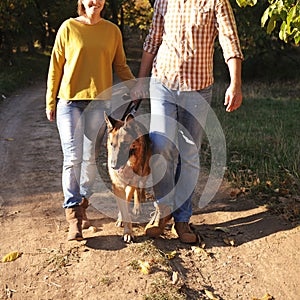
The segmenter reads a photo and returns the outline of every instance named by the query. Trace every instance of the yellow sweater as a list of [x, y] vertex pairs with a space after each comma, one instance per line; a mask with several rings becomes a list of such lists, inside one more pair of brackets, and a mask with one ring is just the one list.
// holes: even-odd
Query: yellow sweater
[[98, 23], [94, 25], [87, 25], [70, 18], [63, 23], [58, 31], [52, 52], [48, 74], [46, 98], [46, 108], [49, 110], [55, 110], [57, 97], [68, 100], [78, 100], [109, 99], [110, 93], [101, 93], [111, 87], [113, 83], [112, 66], [120, 79], [124, 81], [135, 78], [126, 63], [126, 59], [123, 47], [121, 32], [115, 24], [103, 19]]

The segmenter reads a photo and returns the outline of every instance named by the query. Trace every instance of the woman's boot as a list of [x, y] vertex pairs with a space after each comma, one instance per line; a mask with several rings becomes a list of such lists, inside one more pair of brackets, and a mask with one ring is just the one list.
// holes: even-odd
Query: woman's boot
[[88, 219], [86, 214], [86, 210], [89, 205], [88, 199], [84, 197], [82, 197], [82, 203], [81, 201], [80, 205], [82, 208], [82, 229], [88, 229], [91, 225], [90, 221]]
[[79, 241], [83, 240], [82, 231], [82, 210], [83, 210], [81, 206], [73, 206], [75, 207], [65, 209], [66, 217], [67, 220], [69, 224], [69, 228], [68, 235], [67, 237], [68, 241], [76, 240]]

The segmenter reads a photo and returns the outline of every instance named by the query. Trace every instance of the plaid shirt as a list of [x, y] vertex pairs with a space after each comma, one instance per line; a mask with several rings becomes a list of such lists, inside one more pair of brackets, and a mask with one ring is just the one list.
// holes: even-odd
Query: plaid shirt
[[152, 76], [161, 80], [163, 84], [172, 89], [185, 91], [198, 90], [205, 88], [213, 83], [213, 64], [214, 40], [218, 34], [225, 62], [232, 58], [238, 58], [243, 59], [234, 17], [229, 0], [155, 0], [154, 13], [151, 27], [144, 44], [144, 51], [151, 53], [156, 55], [153, 65]]

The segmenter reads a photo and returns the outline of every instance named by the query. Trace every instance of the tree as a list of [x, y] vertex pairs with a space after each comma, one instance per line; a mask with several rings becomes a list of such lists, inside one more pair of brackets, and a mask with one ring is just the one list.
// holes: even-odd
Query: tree
[[[269, 5], [265, 10], [261, 18], [261, 27], [267, 26], [266, 30], [268, 34], [271, 34], [277, 27], [279, 24], [279, 38], [285, 42], [288, 43], [292, 41], [297, 45], [299, 44], [300, 40], [300, 0], [268, 0]], [[257, 4], [257, 0], [236, 0], [237, 4], [241, 7], [251, 6], [255, 6]]]

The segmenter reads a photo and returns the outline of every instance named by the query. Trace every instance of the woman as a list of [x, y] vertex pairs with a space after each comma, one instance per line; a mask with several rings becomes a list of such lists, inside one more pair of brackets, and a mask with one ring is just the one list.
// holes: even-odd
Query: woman
[[111, 87], [113, 82], [112, 66], [121, 80], [126, 81], [134, 78], [126, 62], [122, 41], [121, 32], [117, 26], [101, 17], [101, 13], [105, 4], [105, 0], [78, 0], [78, 17], [66, 20], [61, 26], [57, 34], [52, 52], [48, 74], [46, 101], [46, 114], [49, 121], [53, 121], [56, 115], [58, 129], [60, 137], [64, 159], [63, 166], [62, 180], [66, 218], [69, 224], [68, 240], [83, 240], [82, 229], [90, 226], [85, 211], [88, 205], [88, 199], [91, 195], [91, 189], [96, 175], [95, 148], [95, 142], [100, 127], [104, 121], [104, 111], [109, 110], [109, 95], [102, 92]]

